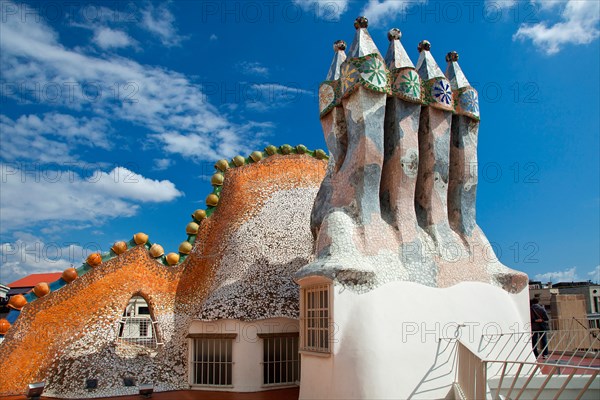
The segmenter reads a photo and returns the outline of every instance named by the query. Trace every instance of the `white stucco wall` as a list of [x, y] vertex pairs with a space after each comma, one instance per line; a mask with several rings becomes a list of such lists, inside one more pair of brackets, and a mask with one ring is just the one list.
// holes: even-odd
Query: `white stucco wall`
[[340, 286], [333, 286], [333, 350], [330, 356], [315, 356], [303, 352], [300, 399], [326, 398], [331, 399], [442, 399], [448, 394], [455, 377], [455, 341], [442, 339], [459, 335], [461, 339], [473, 351], [485, 356], [493, 348], [490, 357], [495, 358], [501, 349], [479, 341], [483, 333], [513, 332], [527, 330], [529, 321], [528, 290], [517, 294], [510, 294], [496, 286], [474, 282], [465, 282], [449, 288], [439, 289], [408, 282], [392, 282], [364, 294], [357, 294]]
[[[229, 319], [208, 322], [200, 321], [194, 321], [190, 327], [189, 334], [237, 334], [237, 338], [233, 339], [232, 354], [233, 365], [232, 370], [232, 387], [222, 388], [211, 386], [191, 386], [195, 389], [220, 390], [239, 392], [250, 392], [274, 389], [271, 387], [263, 387], [263, 340], [257, 336], [261, 333], [299, 332], [299, 321], [287, 318], [274, 318], [269, 319], [247, 322]], [[189, 339], [189, 358], [190, 362], [189, 379], [191, 385], [192, 339]]]

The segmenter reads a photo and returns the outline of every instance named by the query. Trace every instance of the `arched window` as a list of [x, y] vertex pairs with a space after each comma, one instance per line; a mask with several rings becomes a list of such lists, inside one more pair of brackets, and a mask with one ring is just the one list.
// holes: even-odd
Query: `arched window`
[[123, 343], [134, 344], [154, 348], [161, 344], [159, 338], [157, 326], [157, 322], [153, 317], [150, 311], [150, 308], [147, 302], [142, 296], [136, 295], [131, 298], [125, 309], [120, 322], [118, 340]]

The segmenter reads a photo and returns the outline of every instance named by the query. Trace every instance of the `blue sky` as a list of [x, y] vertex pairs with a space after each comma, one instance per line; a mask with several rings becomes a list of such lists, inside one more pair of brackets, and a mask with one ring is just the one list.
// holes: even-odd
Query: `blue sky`
[[600, 280], [599, 73], [599, 3], [592, 1], [477, 1], [463, 2], [405, 1], [286, 1], [62, 2], [58, 1], [17, 3], [2, 0], [0, 34], [0, 173], [0, 282], [7, 283], [29, 273], [55, 271], [79, 264], [89, 251], [107, 251], [114, 241], [126, 239], [141, 230], [170, 252], [185, 238], [184, 229], [194, 209], [203, 208], [215, 160], [245, 155], [268, 144], [303, 144], [312, 149], [325, 147], [319, 120], [316, 91], [331, 62], [334, 39], [352, 40], [354, 17], [364, 14], [370, 19], [369, 29], [382, 54], [387, 48], [386, 30], [397, 26], [403, 33], [402, 42], [415, 63], [418, 43], [429, 39], [436, 62], [445, 70], [445, 53], [458, 50], [462, 69], [480, 94], [478, 221], [505, 264], [542, 280]]

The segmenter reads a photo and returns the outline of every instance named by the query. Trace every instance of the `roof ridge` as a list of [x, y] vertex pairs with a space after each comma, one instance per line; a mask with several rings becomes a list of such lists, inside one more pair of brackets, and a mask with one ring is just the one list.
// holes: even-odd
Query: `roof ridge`
[[24, 295], [18, 294], [11, 297], [8, 305], [11, 309], [5, 320], [0, 318], [0, 325], [4, 326], [0, 333], [0, 337], [4, 336], [10, 327], [17, 319], [25, 305], [56, 291], [82, 276], [91, 270], [137, 246], [144, 246], [152, 258], [166, 266], [181, 266], [188, 257], [195, 244], [198, 232], [203, 221], [211, 216], [218, 207], [222, 188], [228, 169], [257, 163], [269, 156], [303, 154], [322, 160], [327, 160], [329, 157], [323, 149], [310, 150], [301, 144], [294, 147], [288, 144], [277, 147], [269, 144], [263, 151], [254, 151], [247, 157], [237, 155], [230, 160], [222, 159], [215, 163], [215, 172], [211, 178], [212, 191], [206, 198], [207, 209], [198, 209], [191, 215], [193, 220], [186, 225], [186, 232], [188, 236], [179, 246], [178, 253], [172, 252], [165, 255], [163, 247], [148, 240], [148, 235], [142, 232], [135, 233], [129, 241], [118, 241], [114, 243], [109, 252], [103, 254], [99, 253], [91, 253], [80, 267], [76, 268], [71, 267], [64, 270], [60, 279], [50, 283], [40, 282], [34, 287], [33, 291]]

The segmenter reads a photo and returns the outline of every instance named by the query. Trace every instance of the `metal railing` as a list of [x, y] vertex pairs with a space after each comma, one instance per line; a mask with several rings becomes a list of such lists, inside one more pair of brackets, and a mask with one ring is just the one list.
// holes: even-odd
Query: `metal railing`
[[486, 398], [487, 382], [487, 373], [486, 366], [483, 360], [462, 343], [457, 340], [457, 366], [455, 382], [458, 386], [462, 400], [478, 400]]
[[[476, 352], [472, 351], [458, 339], [457, 344], [457, 370], [455, 382], [457, 398], [468, 400], [491, 398], [495, 400], [506, 399], [516, 400], [523, 399], [552, 399], [567, 398], [576, 400], [597, 395], [588, 393], [592, 385], [594, 390], [600, 391], [600, 335], [597, 329], [585, 329], [581, 328], [562, 331], [528, 332], [519, 332], [483, 335]], [[532, 338], [540, 339], [543, 334], [547, 339], [542, 347], [538, 342], [540, 358], [534, 355]]]
[[[547, 364], [556, 364], [571, 368], [600, 367], [600, 335], [597, 330], [585, 329], [574, 329], [562, 331], [555, 330], [538, 332], [520, 332], [483, 335], [480, 343], [479, 350], [483, 355], [484, 359], [515, 361], [522, 361], [526, 360], [535, 363], [540, 359]], [[536, 357], [533, 344], [537, 345], [537, 352], [540, 357]]]
[[163, 344], [159, 340], [156, 321], [152, 320], [150, 316], [134, 317], [127, 316], [122, 318], [119, 325], [118, 342], [122, 343], [139, 345], [154, 349]]
[[[498, 384], [491, 388], [492, 399], [497, 400], [505, 399], [520, 400], [528, 389], [535, 390], [534, 394], [526, 397], [535, 400], [541, 398], [551, 398], [548, 396], [544, 396], [544, 391], [549, 389], [549, 383], [561, 375], [562, 378], [553, 389], [553, 400], [558, 400], [577, 374], [586, 379], [580, 380], [580, 384], [576, 387], [572, 385], [573, 390], [579, 389], [577, 395], [573, 397], [576, 400], [581, 399], [588, 390], [600, 372], [600, 368], [585, 367], [569, 368], [570, 372], [567, 374], [561, 374], [561, 366], [557, 364], [532, 362], [500, 360], [482, 360], [488, 371], [493, 364], [498, 364], [500, 373], [497, 377]], [[533, 386], [532, 382], [536, 376], [542, 380], [541, 384]], [[521, 381], [525, 378], [525, 382]]]
[[586, 318], [574, 318], [576, 317], [565, 319], [550, 319], [549, 324], [552, 330], [591, 329], [600, 329], [600, 314], [588, 314]]

